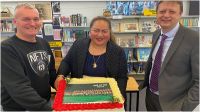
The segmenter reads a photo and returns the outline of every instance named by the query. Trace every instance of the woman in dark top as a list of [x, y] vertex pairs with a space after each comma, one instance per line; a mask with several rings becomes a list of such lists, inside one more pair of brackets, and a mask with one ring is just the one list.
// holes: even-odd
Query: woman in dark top
[[114, 41], [114, 37], [111, 30], [111, 25], [110, 21], [106, 18], [102, 17], [96, 17], [91, 21], [90, 28], [90, 35], [89, 33], [90, 38], [83, 38], [76, 41], [74, 43], [66, 56], [62, 61], [60, 66], [58, 70], [58, 74], [62, 76], [62, 75], [66, 76], [70, 74], [72, 78], [81, 78], [84, 76], [82, 75], [101, 77], [110, 77], [115, 78], [118, 84], [120, 90], [125, 99], [126, 99], [126, 95], [125, 90], [126, 92], [127, 78], [128, 80], [127, 73], [127, 63], [125, 53], [123, 49], [117, 45]]

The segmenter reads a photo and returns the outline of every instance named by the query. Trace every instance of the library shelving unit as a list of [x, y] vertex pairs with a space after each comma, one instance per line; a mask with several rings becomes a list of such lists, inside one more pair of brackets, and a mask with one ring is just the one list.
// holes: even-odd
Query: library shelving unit
[[[117, 16], [106, 17], [111, 20], [112, 28], [112, 30], [116, 38], [116, 40], [117, 44], [124, 48], [126, 54], [127, 60], [128, 66], [127, 64], [128, 70], [128, 72], [129, 76], [133, 76], [136, 80], [144, 80], [144, 71], [146, 64], [146, 62], [149, 56], [151, 50], [152, 44], [152, 34], [155, 30], [159, 28], [159, 27], [156, 23], [156, 17], [154, 16], [127, 16], [115, 15]], [[199, 25], [198, 27], [199, 21], [199, 16], [183, 16], [180, 22], [182, 25], [193, 29], [195, 30], [199, 30]]]
[[1, 17], [1, 27], [0, 25], [1, 29], [1, 39], [4, 40], [14, 35], [15, 34], [15, 30], [14, 26], [12, 22], [13, 21], [13, 17]]
[[89, 26], [65, 26], [61, 25], [63, 37], [62, 35], [62, 44], [63, 46], [61, 47], [62, 57], [66, 57], [65, 56], [73, 43], [76, 39], [80, 38], [84, 38], [88, 37], [89, 31]]
[[182, 16], [181, 21], [180, 19], [180, 24], [181, 24], [186, 27], [188, 27], [196, 31], [199, 31], [199, 15], [194, 15], [192, 16]]
[[115, 15], [117, 16], [106, 17], [111, 20], [112, 30], [116, 38], [116, 40], [117, 44], [124, 48], [126, 55], [127, 60], [128, 74], [129, 76], [133, 76], [136, 80], [144, 80], [144, 69], [151, 50], [152, 44], [152, 34], [157, 28], [156, 21], [155, 23], [156, 17], [154, 16], [127, 16]]

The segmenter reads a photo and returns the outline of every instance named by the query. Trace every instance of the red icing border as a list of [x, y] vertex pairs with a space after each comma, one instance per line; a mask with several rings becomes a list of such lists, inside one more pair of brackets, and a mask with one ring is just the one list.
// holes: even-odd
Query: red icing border
[[113, 109], [117, 108], [119, 109], [123, 107], [123, 104], [119, 103], [97, 103], [93, 104], [95, 103], [81, 104], [64, 104], [62, 103], [65, 89], [66, 87], [66, 82], [65, 80], [61, 80], [59, 83], [58, 90], [57, 90], [53, 105], [53, 110], [59, 111], [68, 110], [89, 110], [104, 109]]

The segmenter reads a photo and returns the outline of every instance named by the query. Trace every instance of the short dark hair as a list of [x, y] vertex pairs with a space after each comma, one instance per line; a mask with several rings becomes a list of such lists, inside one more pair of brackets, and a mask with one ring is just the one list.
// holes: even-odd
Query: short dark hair
[[159, 5], [163, 2], [176, 2], [180, 7], [181, 14], [183, 11], [183, 2], [179, 0], [174, 1], [176, 0], [172, 1], [172, 0], [167, 1], [161, 0], [163, 1], [160, 1], [157, 3], [156, 10], [157, 13]]
[[111, 21], [107, 18], [102, 16], [98, 16], [94, 18], [93, 18], [91, 22], [90, 23], [90, 28], [93, 26], [96, 21], [102, 20], [106, 22], [107, 22], [110, 32], [110, 36], [111, 42], [112, 40], [115, 44], [115, 37], [112, 31], [111, 25]]
[[102, 20], [108, 23], [109, 29], [110, 31], [111, 29], [111, 24], [110, 20], [102, 16], [98, 16], [94, 18], [93, 18], [90, 24], [90, 28], [95, 24], [93, 23], [99, 20]]

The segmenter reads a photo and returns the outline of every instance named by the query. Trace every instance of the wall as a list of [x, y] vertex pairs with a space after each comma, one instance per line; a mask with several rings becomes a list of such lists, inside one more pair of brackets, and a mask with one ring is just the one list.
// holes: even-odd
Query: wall
[[61, 4], [61, 14], [65, 16], [68, 16], [72, 14], [76, 14], [79, 13], [88, 18], [88, 23], [90, 23], [91, 19], [96, 16], [101, 16], [103, 13], [103, 9], [107, 8], [106, 7], [106, 2], [102, 1], [90, 1], [86, 2], [82, 1], [76, 2], [69, 2], [71, 1], [67, 2], [66, 1], [64, 2], [59, 3]]
[[[103, 9], [107, 8], [106, 7], [106, 2], [104, 1], [61, 1], [60, 6], [61, 4], [61, 15], [68, 16], [72, 14], [74, 14], [79, 13], [88, 18], [88, 23], [90, 22], [93, 17], [97, 16], [101, 16], [103, 13]], [[15, 7], [18, 3], [23, 3], [21, 2], [7, 2], [3, 1], [5, 2], [1, 2], [1, 9], [3, 9], [4, 7], [8, 7], [12, 10], [10, 11], [13, 12]], [[184, 8], [183, 13], [183, 15], [188, 15], [189, 11], [189, 3], [188, 1], [184, 1], [183, 4]], [[36, 2], [39, 3], [43, 3], [41, 2]], [[29, 3], [31, 3], [30, 1]]]

